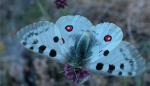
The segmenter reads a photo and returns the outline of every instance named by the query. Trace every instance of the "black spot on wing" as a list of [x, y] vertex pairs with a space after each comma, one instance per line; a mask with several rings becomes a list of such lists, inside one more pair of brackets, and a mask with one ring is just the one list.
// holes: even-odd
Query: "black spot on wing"
[[25, 46], [27, 43], [25, 42], [21, 43]]
[[61, 38], [63, 45], [65, 42], [64, 38]]
[[29, 48], [32, 50], [35, 48], [32, 46]]
[[59, 40], [59, 37], [57, 36], [56, 35], [53, 39], [53, 40], [56, 44]]
[[120, 64], [120, 68], [123, 69], [124, 69], [124, 64], [122, 64], [124, 63]]
[[113, 71], [114, 69], [115, 71], [115, 66], [112, 64], [109, 65], [108, 73], [112, 73]]
[[132, 72], [128, 72], [128, 75], [131, 76], [132, 76]]
[[96, 66], [96, 70], [102, 70], [104, 65], [103, 63], [98, 63]]
[[38, 34], [39, 33], [35, 33], [36, 37]]
[[57, 53], [55, 49], [51, 49], [49, 53], [49, 56], [54, 57], [58, 54]]
[[46, 46], [45, 45], [41, 45], [39, 48], [39, 53], [43, 53], [46, 48]]
[[37, 41], [39, 40], [35, 39], [32, 44], [37, 44], [39, 42]]
[[30, 32], [27, 36], [29, 38], [34, 35], [34, 32]]
[[121, 76], [122, 74], [121, 70], [118, 74], [119, 75]]
[[108, 49], [107, 51], [106, 49], [103, 54], [105, 56], [107, 56], [109, 53]]

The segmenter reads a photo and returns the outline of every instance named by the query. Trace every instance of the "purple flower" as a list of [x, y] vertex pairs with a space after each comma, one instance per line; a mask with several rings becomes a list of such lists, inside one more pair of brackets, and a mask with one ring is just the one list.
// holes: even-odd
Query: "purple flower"
[[56, 6], [58, 9], [63, 8], [66, 6], [67, 6], [67, 0], [55, 0], [55, 2], [54, 2]]
[[84, 69], [79, 68], [75, 68], [72, 66], [68, 64], [65, 64], [64, 70], [65, 74], [65, 76], [67, 79], [77, 83], [81, 83], [88, 79], [88, 78], [90, 74], [90, 72]]

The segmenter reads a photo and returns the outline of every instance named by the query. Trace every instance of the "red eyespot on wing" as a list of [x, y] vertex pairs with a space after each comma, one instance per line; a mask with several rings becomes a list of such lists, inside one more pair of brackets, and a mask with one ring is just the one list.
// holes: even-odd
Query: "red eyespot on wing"
[[64, 28], [69, 32], [71, 32], [73, 30], [73, 26], [72, 25], [68, 25]]
[[109, 35], [107, 35], [104, 37], [104, 41], [107, 42], [111, 41], [112, 39], [113, 38]]

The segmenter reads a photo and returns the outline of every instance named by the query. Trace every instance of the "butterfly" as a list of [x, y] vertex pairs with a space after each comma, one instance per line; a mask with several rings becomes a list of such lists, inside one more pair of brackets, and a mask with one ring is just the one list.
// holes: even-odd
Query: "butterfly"
[[65, 64], [64, 67], [64, 73], [66, 78], [73, 81], [77, 83], [81, 83], [87, 80], [91, 74], [92, 73], [93, 73], [118, 76], [135, 76], [140, 74], [144, 71], [145, 67], [145, 62], [143, 58], [139, 55], [139, 53], [135, 47], [129, 43], [125, 41], [122, 41], [123, 37], [123, 33], [120, 27], [112, 23], [106, 22], [95, 25], [94, 25], [86, 18], [82, 16], [78, 15], [70, 15], [66, 16], [63, 16], [58, 19], [55, 24], [51, 22], [47, 21], [41, 21], [28, 25], [24, 27], [19, 31], [17, 33], [17, 37], [21, 44], [26, 48], [33, 51], [34, 52], [39, 53], [49, 58], [61, 63]]

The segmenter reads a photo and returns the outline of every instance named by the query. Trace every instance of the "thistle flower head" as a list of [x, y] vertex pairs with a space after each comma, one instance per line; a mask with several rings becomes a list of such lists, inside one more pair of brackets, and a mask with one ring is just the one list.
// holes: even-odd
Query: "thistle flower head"
[[75, 68], [72, 66], [68, 64], [66, 64], [64, 68], [65, 77], [69, 80], [70, 80], [76, 83], [82, 83], [87, 80], [90, 74], [90, 72], [84, 69], [79, 68]]
[[67, 6], [67, 0], [55, 0], [55, 2], [54, 2], [56, 6], [58, 9], [63, 8], [66, 6]]

